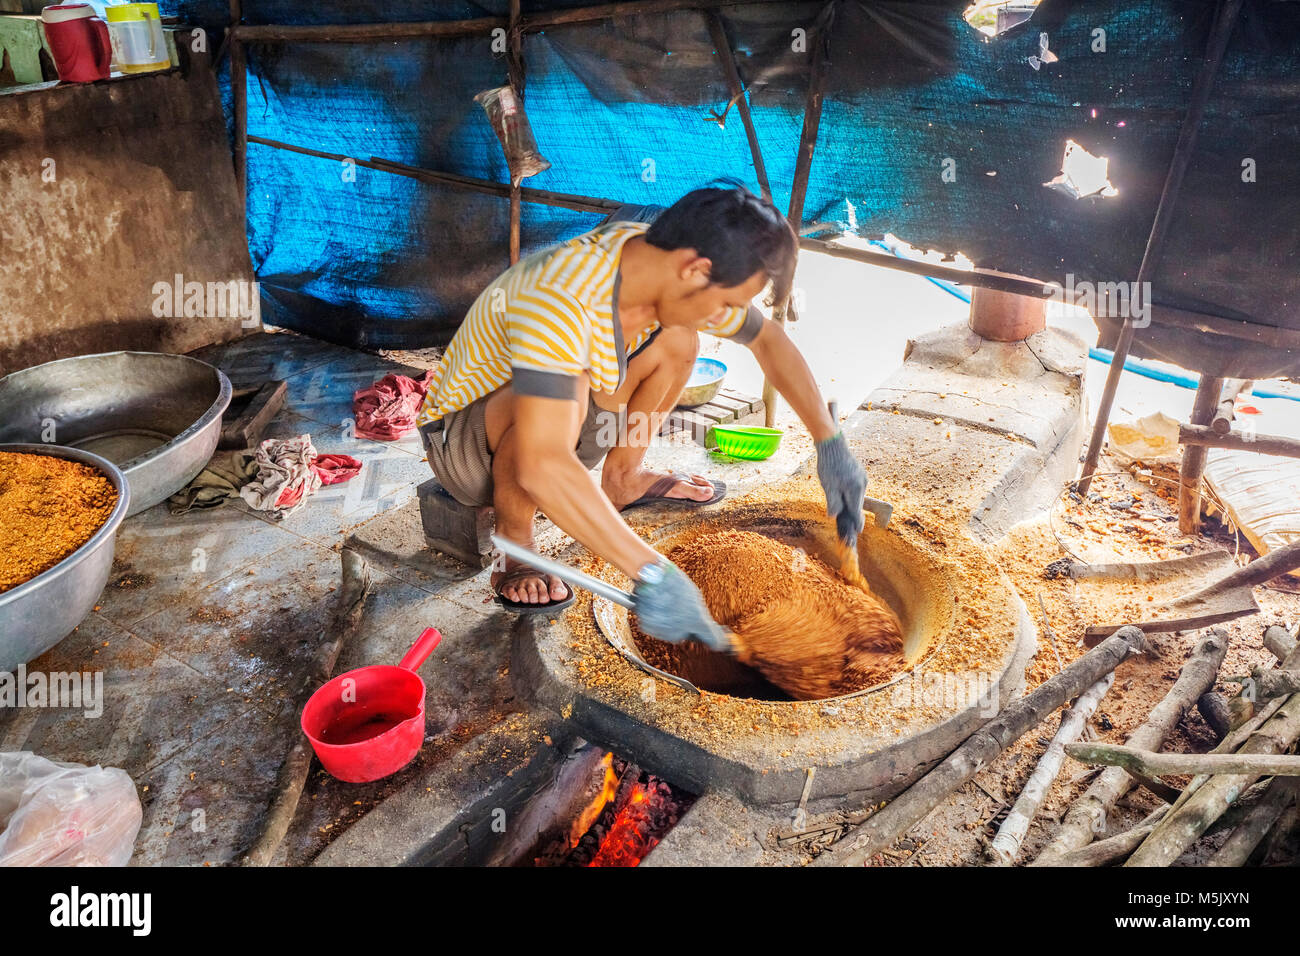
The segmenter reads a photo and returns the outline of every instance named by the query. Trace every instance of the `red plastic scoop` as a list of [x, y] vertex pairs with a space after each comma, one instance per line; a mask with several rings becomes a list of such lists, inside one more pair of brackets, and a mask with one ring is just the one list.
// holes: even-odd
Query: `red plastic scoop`
[[380, 779], [406, 766], [418, 752], [425, 736], [425, 684], [415, 672], [439, 644], [442, 636], [434, 627], [426, 628], [398, 665], [373, 665], [352, 670], [330, 680], [313, 694], [302, 711], [301, 724], [323, 766], [331, 774], [344, 782], [366, 782]]

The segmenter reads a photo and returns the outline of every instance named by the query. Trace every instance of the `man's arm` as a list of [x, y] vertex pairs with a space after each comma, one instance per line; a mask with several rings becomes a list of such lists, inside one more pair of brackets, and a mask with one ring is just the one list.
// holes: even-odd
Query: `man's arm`
[[[718, 652], [730, 648], [730, 635], [711, 618], [699, 590], [686, 575], [660, 555], [629, 528], [574, 452], [590, 396], [587, 376], [578, 376], [578, 400], [515, 395], [514, 425], [519, 454], [518, 481], [537, 506], [561, 529], [637, 581], [634, 591], [635, 608], [641, 627], [649, 634], [669, 642], [697, 639]], [[644, 575], [639, 573], [649, 565], [656, 566]]]
[[826, 496], [828, 515], [835, 518], [838, 536], [851, 548], [855, 543], [864, 523], [862, 504], [867, 480], [862, 467], [853, 456], [837, 422], [829, 414], [811, 371], [803, 357], [780, 325], [768, 320], [749, 344], [765, 374], [780, 394], [786, 399], [808, 428], [816, 444], [818, 476]]
[[815, 441], [820, 442], [839, 432], [839, 424], [832, 420], [807, 362], [782, 327], [774, 321], [765, 320], [758, 334], [747, 344], [767, 378], [803, 421]]
[[600, 489], [593, 475], [578, 459], [575, 450], [590, 391], [586, 375], [578, 376], [576, 400], [515, 395], [513, 428], [519, 453], [519, 483], [542, 512], [566, 533], [634, 579], [646, 564], [658, 561], [661, 556], [629, 528]]

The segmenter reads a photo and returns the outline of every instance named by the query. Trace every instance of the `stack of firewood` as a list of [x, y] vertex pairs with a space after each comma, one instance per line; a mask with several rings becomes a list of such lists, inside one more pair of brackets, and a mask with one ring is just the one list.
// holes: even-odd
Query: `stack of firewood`
[[[1300, 657], [1295, 634], [1276, 626], [1265, 629], [1264, 644], [1281, 663], [1275, 668], [1256, 668], [1249, 677], [1241, 678], [1242, 694], [1227, 708], [1210, 693], [1226, 650], [1226, 634], [1216, 628], [1197, 646], [1168, 695], [1123, 746], [1094, 743], [1067, 743], [1064, 751], [1079, 761], [1107, 768], [1069, 810], [1056, 836], [1034, 861], [1034, 865], [1094, 866], [1121, 863], [1130, 866], [1165, 866], [1173, 864], [1204, 835], [1231, 829], [1231, 833], [1209, 860], [1211, 866], [1262, 864], [1284, 852], [1295, 852], [1285, 846], [1296, 837], [1299, 809], [1300, 755], [1291, 754], [1300, 736]], [[1226, 732], [1217, 747], [1209, 754], [1164, 754], [1158, 749], [1177, 720], [1194, 705], [1198, 705], [1210, 724]], [[1134, 786], [1144, 786], [1167, 802], [1133, 829], [1094, 842], [1095, 837], [1105, 832], [1108, 813], [1122, 795]], [[1160, 776], [1195, 775], [1181, 792], [1157, 781]]]
[[[1300, 756], [1291, 754], [1300, 736], [1300, 655], [1295, 634], [1277, 626], [1266, 629], [1264, 643], [1281, 664], [1241, 678], [1242, 694], [1230, 702], [1212, 691], [1227, 652], [1228, 634], [1218, 626], [1206, 632], [1184, 664], [1175, 684], [1123, 746], [1077, 742], [1097, 704], [1111, 686], [1115, 667], [1130, 656], [1153, 650], [1140, 629], [1126, 625], [1027, 695], [1007, 706], [941, 763], [888, 804], [844, 824], [813, 865], [862, 865], [872, 860], [1014, 742], [1065, 705], [1059, 729], [986, 851], [991, 864], [1015, 864], [1024, 838], [1066, 756], [1106, 768], [1069, 809], [1052, 841], [1033, 860], [1035, 866], [1171, 865], [1205, 834], [1232, 830], [1209, 864], [1231, 866], [1268, 862], [1300, 837]], [[1159, 751], [1184, 715], [1195, 706], [1223, 738], [1210, 754], [1166, 754]], [[1123, 796], [1138, 785], [1159, 796], [1166, 804], [1126, 832], [1106, 836], [1109, 814]], [[1182, 791], [1159, 781], [1159, 776], [1195, 775]]]

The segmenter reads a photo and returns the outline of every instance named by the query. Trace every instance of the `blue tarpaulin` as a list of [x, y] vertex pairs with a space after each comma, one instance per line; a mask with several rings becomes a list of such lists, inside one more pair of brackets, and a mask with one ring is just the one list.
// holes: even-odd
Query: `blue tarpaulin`
[[[814, 22], [826, 17], [828, 70], [824, 108], [804, 212], [805, 232], [894, 233], [919, 246], [968, 255], [980, 266], [1058, 282], [1134, 280], [1217, 6], [1208, 0], [1044, 0], [1030, 20], [990, 39], [962, 20], [965, 1], [836, 2], [748, 3], [718, 8], [746, 86], [776, 202], [787, 206], [804, 112]], [[499, 198], [251, 143], [248, 152], [248, 237], [269, 321], [355, 346], [408, 347], [446, 343], [475, 295], [507, 264], [508, 202]], [[739, 178], [758, 190], [745, 133], [734, 108], [723, 125], [709, 120], [730, 98], [703, 12], [680, 11], [558, 26], [525, 34], [526, 108], [541, 151], [553, 165], [524, 185], [638, 204], [665, 204], [720, 175]], [[1151, 292], [1158, 305], [1267, 326], [1299, 329], [1300, 145], [1300, 3], [1246, 0], [1217, 79]], [[505, 158], [474, 94], [506, 82], [506, 58], [488, 33], [470, 37], [247, 45], [249, 134], [357, 159], [378, 158], [505, 183]], [[429, 20], [506, 15], [506, 2], [244, 0], [244, 23], [309, 24]], [[1067, 139], [1108, 160], [1116, 196], [1075, 198], [1043, 185], [1059, 175]], [[600, 216], [524, 203], [524, 252], [591, 228]], [[1139, 335], [1136, 351], [1211, 367], [1224, 350], [1161, 323]], [[1295, 351], [1238, 342], [1232, 346], [1256, 376], [1300, 371]], [[169, 11], [218, 30], [228, 16], [225, 2], [193, 0]], [[524, 1], [523, 14], [587, 4]], [[864, 307], [863, 321], [887, 321]], [[1056, 61], [1040, 62], [1044, 42]]]

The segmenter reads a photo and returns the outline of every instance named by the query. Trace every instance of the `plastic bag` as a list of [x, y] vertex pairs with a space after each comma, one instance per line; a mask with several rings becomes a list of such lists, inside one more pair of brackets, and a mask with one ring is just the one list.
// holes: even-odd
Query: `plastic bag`
[[475, 101], [482, 105], [501, 144], [510, 170], [512, 185], [518, 186], [524, 178], [532, 176], [549, 169], [552, 165], [540, 153], [526, 114], [512, 87], [508, 85], [483, 91], [475, 96]]
[[1179, 425], [1178, 421], [1159, 411], [1130, 423], [1113, 423], [1108, 426], [1111, 455], [1122, 463], [1139, 462], [1149, 466], [1168, 465], [1177, 468], [1181, 460], [1178, 441]]
[[129, 861], [142, 820], [142, 809], [132, 778], [121, 769], [52, 761], [30, 752], [0, 752], [0, 866], [124, 866]]

